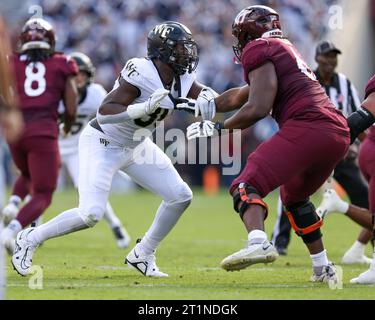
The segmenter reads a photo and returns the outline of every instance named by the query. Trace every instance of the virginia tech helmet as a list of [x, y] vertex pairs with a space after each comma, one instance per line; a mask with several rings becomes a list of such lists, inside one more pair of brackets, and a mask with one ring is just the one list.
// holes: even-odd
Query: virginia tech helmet
[[36, 19], [31, 19], [26, 22], [23, 27], [20, 36], [20, 51], [23, 52], [30, 50], [37, 49], [43, 49], [47, 50], [54, 51], [56, 39], [54, 30], [51, 24], [45, 20], [40, 18], [34, 18]]
[[261, 38], [264, 33], [268, 31], [278, 29], [280, 34], [281, 26], [278, 13], [273, 9], [269, 7], [261, 5], [255, 5], [244, 8], [236, 17], [232, 25], [232, 34], [234, 37], [234, 41], [233, 50], [238, 61], [241, 61], [242, 52], [247, 43], [258, 38]]

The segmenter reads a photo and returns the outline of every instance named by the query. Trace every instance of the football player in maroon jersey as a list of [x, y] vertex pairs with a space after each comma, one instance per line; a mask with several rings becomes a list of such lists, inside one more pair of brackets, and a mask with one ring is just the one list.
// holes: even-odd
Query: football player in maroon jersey
[[[3, 209], [4, 217], [8, 225], [1, 234], [1, 240], [9, 252], [13, 253], [15, 235], [23, 228], [39, 217], [51, 203], [53, 193], [56, 187], [59, 164], [58, 136], [59, 130], [57, 123], [59, 101], [63, 99], [65, 107], [64, 123], [61, 129], [67, 135], [75, 118], [77, 99], [77, 91], [74, 78], [78, 71], [75, 61], [62, 54], [55, 51], [55, 34], [51, 25], [45, 20], [38, 18], [27, 21], [23, 27], [20, 37], [20, 51], [9, 58], [15, 71], [15, 79], [19, 100], [19, 104], [25, 124], [24, 133], [16, 143], [10, 144], [10, 150], [15, 164], [20, 171], [20, 176], [16, 181], [8, 205]], [[18, 210], [22, 201], [31, 190], [31, 200]]]
[[[369, 198], [370, 212], [372, 213], [373, 233], [373, 240], [375, 240], [375, 128], [373, 125], [361, 146], [359, 156], [359, 162], [360, 168], [369, 185]], [[369, 81], [366, 87], [365, 94], [365, 99], [362, 104], [363, 108], [371, 112], [371, 110], [375, 105], [375, 74]], [[351, 283], [366, 284], [375, 284], [375, 251], [374, 251], [372, 263], [371, 264], [369, 270], [361, 274], [357, 277], [351, 280]], [[358, 208], [354, 208], [350, 205], [348, 211], [358, 211]], [[361, 118], [365, 120], [365, 117]]]
[[326, 180], [336, 165], [345, 155], [348, 149], [350, 140], [349, 129], [346, 119], [332, 104], [309, 67], [305, 63], [296, 49], [283, 35], [278, 13], [271, 8], [257, 5], [245, 8], [236, 17], [232, 26], [232, 31], [235, 41], [233, 48], [237, 59], [243, 65], [244, 77], [249, 86], [232, 89], [211, 101], [219, 113], [241, 108], [222, 124], [209, 121], [195, 123], [188, 127], [187, 133], [188, 139], [210, 136], [224, 129], [245, 129], [271, 113], [281, 129], [267, 141], [263, 143], [250, 155], [243, 171], [232, 183], [230, 192], [234, 200], [234, 208], [239, 214], [244, 223], [248, 233], [248, 244], [245, 248], [229, 256], [222, 261], [221, 265], [226, 271], [239, 270], [256, 263], [265, 263], [274, 261], [278, 255], [275, 248], [268, 240], [263, 227], [269, 209], [263, 199], [268, 193], [280, 186], [282, 202], [287, 207], [288, 217], [292, 226], [305, 243], [310, 253], [313, 265], [313, 274], [311, 281], [318, 282], [337, 281], [336, 268], [329, 262], [324, 248], [320, 229], [322, 222], [309, 198]]

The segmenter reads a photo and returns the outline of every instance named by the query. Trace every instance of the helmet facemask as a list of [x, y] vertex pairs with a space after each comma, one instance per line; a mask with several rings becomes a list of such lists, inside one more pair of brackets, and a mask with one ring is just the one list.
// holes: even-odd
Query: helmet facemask
[[178, 42], [168, 39], [166, 42], [170, 51], [168, 55], [168, 61], [163, 61], [171, 66], [174, 71], [177, 75], [181, 75], [187, 72], [189, 73], [193, 72], [196, 68], [199, 60], [198, 55], [198, 50], [196, 42], [193, 40], [179, 40]]

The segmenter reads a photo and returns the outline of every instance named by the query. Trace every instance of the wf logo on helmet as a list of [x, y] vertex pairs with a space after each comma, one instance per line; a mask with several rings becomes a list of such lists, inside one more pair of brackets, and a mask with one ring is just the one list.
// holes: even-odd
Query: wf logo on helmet
[[154, 30], [156, 32], [154, 33], [159, 33], [162, 38], [166, 38], [167, 36], [174, 28], [170, 26], [164, 25], [166, 24], [160, 24], [162, 25], [157, 25]]

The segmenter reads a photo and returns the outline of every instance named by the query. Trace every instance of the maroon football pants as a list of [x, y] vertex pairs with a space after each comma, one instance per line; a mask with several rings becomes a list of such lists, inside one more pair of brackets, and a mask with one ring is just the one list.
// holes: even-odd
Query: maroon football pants
[[339, 133], [329, 129], [324, 129], [317, 124], [317, 128], [312, 128], [311, 123], [289, 120], [284, 125], [275, 135], [268, 140], [264, 142], [252, 153], [248, 157], [246, 166], [241, 173], [233, 182], [230, 189], [232, 193], [239, 183], [243, 182], [255, 188], [259, 193], [261, 197], [265, 197], [269, 193], [281, 185], [281, 195], [282, 203], [286, 206], [307, 200], [312, 194], [316, 192], [329, 176], [334, 169], [337, 163], [343, 158], [347, 151], [349, 146], [349, 134], [344, 129]]
[[361, 145], [359, 155], [359, 165], [362, 173], [367, 181], [369, 185], [369, 208], [372, 214], [375, 215], [375, 141], [371, 139], [367, 138]]
[[56, 188], [57, 182], [60, 159], [57, 139], [51, 137], [41, 136], [35, 136], [20, 139], [16, 144], [10, 145], [10, 150], [15, 164], [21, 173], [14, 186], [13, 190], [13, 194], [17, 195], [23, 200], [28, 193], [32, 197], [30, 201], [22, 207], [18, 214], [17, 219], [23, 227], [28, 225], [42, 214], [51, 203], [53, 193]]

